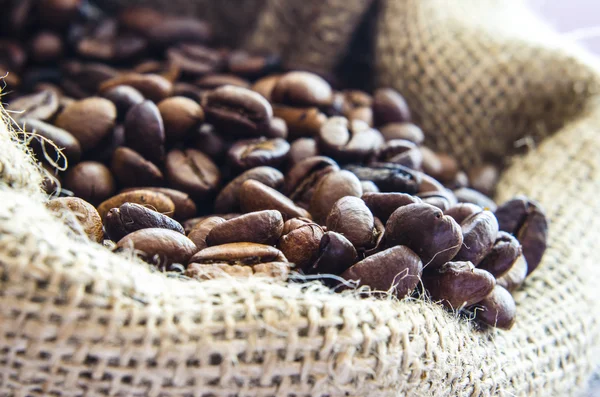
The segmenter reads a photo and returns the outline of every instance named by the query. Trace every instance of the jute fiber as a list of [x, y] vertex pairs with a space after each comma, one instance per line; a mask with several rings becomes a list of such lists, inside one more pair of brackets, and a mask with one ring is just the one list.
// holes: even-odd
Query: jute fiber
[[[395, 86], [407, 97], [419, 123], [432, 138], [430, 145], [457, 155], [464, 165], [481, 162], [484, 152], [511, 154], [524, 137], [534, 143], [527, 154], [516, 156], [502, 176], [498, 194], [499, 202], [521, 193], [540, 201], [551, 219], [549, 248], [541, 265], [516, 295], [519, 319], [512, 331], [476, 331], [473, 325], [428, 302], [363, 299], [332, 293], [313, 284], [268, 283], [265, 279], [192, 281], [169, 278], [132, 258], [114, 254], [96, 244], [73, 237], [73, 232], [45, 209], [38, 170], [8, 129], [0, 130], [0, 396], [281, 396], [558, 396], [576, 395], [592, 372], [600, 354], [600, 262], [597, 255], [600, 236], [600, 129], [599, 68], [587, 54], [566, 45], [528, 14], [518, 2], [503, 0], [389, 0], [381, 2], [378, 17], [376, 76], [381, 84]], [[257, 21], [281, 22], [267, 10], [278, 1], [268, 0]], [[343, 26], [342, 34], [330, 43], [349, 43], [352, 29]], [[326, 45], [310, 47], [310, 60], [325, 56]], [[316, 20], [327, 26], [327, 7]], [[303, 3], [289, 0], [290, 8]]]

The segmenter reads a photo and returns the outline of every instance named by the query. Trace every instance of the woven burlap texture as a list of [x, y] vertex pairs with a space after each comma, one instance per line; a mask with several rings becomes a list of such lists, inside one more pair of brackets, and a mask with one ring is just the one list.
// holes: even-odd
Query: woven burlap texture
[[[583, 53], [569, 49], [512, 1], [389, 0], [382, 3], [379, 19], [377, 76], [382, 84], [394, 86], [406, 95], [417, 118], [432, 138], [431, 145], [458, 155], [464, 164], [481, 162], [478, 150], [510, 152], [514, 142], [528, 135], [540, 142], [529, 154], [516, 158], [502, 176], [498, 195], [499, 201], [524, 193], [540, 201], [551, 219], [549, 248], [540, 267], [517, 293], [518, 320], [512, 331], [479, 331], [433, 304], [420, 301], [367, 300], [331, 293], [313, 285], [269, 283], [261, 279], [240, 280], [182, 281], [154, 272], [137, 260], [113, 254], [98, 245], [71, 238], [72, 232], [44, 208], [37, 169], [5, 128], [0, 129], [0, 396], [286, 396], [443, 396], [516, 395], [559, 396], [575, 394], [585, 383], [600, 353], [599, 262], [596, 254], [600, 235], [600, 137], [600, 101], [596, 97], [599, 78], [595, 63]], [[315, 60], [322, 48], [313, 47]]]

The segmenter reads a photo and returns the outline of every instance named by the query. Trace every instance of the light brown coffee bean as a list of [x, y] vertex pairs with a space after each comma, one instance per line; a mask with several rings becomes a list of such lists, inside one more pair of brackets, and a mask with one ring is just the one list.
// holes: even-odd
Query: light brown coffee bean
[[94, 242], [102, 242], [104, 235], [102, 228], [102, 220], [96, 209], [86, 201], [80, 198], [74, 197], [63, 197], [50, 200], [46, 205], [50, 210], [60, 213], [67, 210], [73, 212], [86, 235]]
[[327, 218], [326, 224], [327, 230], [339, 233], [343, 235], [357, 248], [372, 248], [375, 244], [375, 240], [376, 234], [374, 233], [375, 223], [373, 215], [361, 198], [350, 196], [346, 196], [335, 202]]
[[159, 102], [171, 95], [173, 88], [172, 83], [165, 78], [161, 76], [153, 74], [148, 74], [126, 73], [103, 82], [100, 86], [100, 92], [103, 93], [112, 88], [122, 85], [130, 86], [138, 90], [145, 98], [155, 102]]
[[352, 173], [346, 170], [342, 170], [329, 173], [320, 180], [315, 189], [310, 202], [310, 212], [317, 223], [324, 225], [329, 214], [334, 205], [340, 198], [348, 196], [362, 197], [362, 187], [358, 178]]
[[104, 98], [96, 97], [91, 97], [74, 102], [65, 108], [58, 116], [56, 120], [56, 126], [65, 130], [72, 134], [79, 142], [84, 151], [92, 149], [106, 136], [114, 129], [117, 113], [115, 105], [110, 101]]
[[205, 249], [208, 245], [206, 241], [208, 235], [213, 228], [227, 221], [221, 217], [215, 216], [211, 216], [203, 219], [193, 226], [193, 228], [189, 232], [187, 237], [195, 243], [199, 250]]
[[255, 180], [248, 180], [242, 184], [239, 193], [239, 199], [241, 208], [243, 212], [249, 212], [265, 210], [278, 210], [283, 216], [285, 220], [298, 217], [311, 218], [311, 214], [302, 208], [295, 205], [294, 202], [278, 191], [263, 184]]
[[174, 212], [175, 206], [172, 200], [164, 194], [147, 190], [140, 189], [121, 193], [116, 195], [101, 203], [97, 208], [102, 219], [104, 219], [110, 209], [119, 207], [123, 204], [128, 202], [143, 205], [149, 208], [166, 215], [172, 216]]
[[176, 96], [165, 99], [158, 104], [158, 108], [162, 117], [164, 124], [166, 140], [170, 142], [176, 142], [181, 140], [195, 128], [204, 121], [204, 113], [200, 105], [191, 99], [179, 96]]
[[239, 242], [246, 242], [270, 245], [275, 245], [282, 233], [284, 224], [282, 215], [279, 211], [273, 210], [264, 210], [245, 214], [217, 225], [209, 232], [206, 239], [206, 243], [210, 246]]
[[190, 258], [197, 252], [197, 248], [194, 243], [183, 234], [172, 230], [160, 228], [146, 228], [134, 232], [127, 235], [117, 243], [117, 247], [123, 249], [135, 249], [137, 254], [146, 261], [162, 268], [174, 263], [187, 264]]

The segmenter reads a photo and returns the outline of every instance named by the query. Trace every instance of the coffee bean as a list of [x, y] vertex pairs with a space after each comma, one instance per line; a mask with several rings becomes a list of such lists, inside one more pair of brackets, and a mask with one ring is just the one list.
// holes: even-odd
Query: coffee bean
[[380, 131], [386, 141], [398, 139], [406, 140], [410, 141], [419, 146], [423, 144], [425, 137], [423, 131], [417, 126], [411, 123], [389, 123], [380, 128]]
[[492, 249], [480, 263], [477, 267], [488, 271], [497, 278], [500, 278], [506, 274], [512, 267], [515, 261], [522, 253], [522, 249], [517, 239], [508, 233], [501, 231], [499, 231], [496, 240]]
[[252, 85], [251, 89], [261, 95], [269, 101], [272, 101], [271, 94], [275, 86], [279, 80], [281, 76], [279, 75], [270, 75], [262, 78], [258, 80]]
[[453, 191], [453, 192], [457, 198], [460, 203], [470, 203], [475, 204], [483, 208], [491, 211], [495, 211], [497, 207], [493, 200], [486, 196], [472, 189], [468, 188], [461, 188]]
[[154, 163], [159, 164], [164, 160], [164, 149], [165, 133], [163, 121], [159, 110], [155, 104], [147, 100], [139, 104], [133, 106], [128, 112], [125, 119], [125, 133], [127, 145], [144, 157]]
[[144, 101], [144, 96], [136, 89], [130, 86], [122, 85], [117, 85], [103, 92], [103, 97], [111, 101], [116, 107], [119, 120], [124, 120], [127, 113], [134, 106], [140, 104]]
[[250, 83], [246, 80], [237, 76], [228, 74], [210, 74], [201, 78], [196, 81], [196, 85], [202, 89], [208, 90], [212, 90], [222, 86], [228, 85], [240, 87], [250, 89]]
[[332, 117], [323, 124], [320, 130], [318, 138], [318, 148], [324, 153], [341, 162], [363, 162], [374, 156], [377, 151], [383, 144], [383, 139], [380, 133], [376, 130], [371, 128], [363, 121], [357, 120], [350, 122], [345, 118], [341, 117]]
[[206, 241], [208, 235], [213, 228], [227, 221], [221, 217], [215, 216], [211, 216], [201, 220], [190, 230], [188, 234], [188, 238], [194, 242], [199, 250], [205, 249], [208, 245]]
[[37, 13], [41, 23], [45, 26], [56, 28], [63, 28], [77, 16], [77, 13], [80, 6], [81, 0], [40, 0], [38, 6], [38, 13]]
[[59, 110], [59, 98], [55, 91], [48, 90], [43, 90], [43, 91], [36, 93], [18, 97], [17, 99], [11, 101], [9, 108], [12, 113], [11, 114], [15, 120], [24, 119], [47, 121], [51, 119]]
[[340, 170], [337, 163], [330, 158], [322, 156], [314, 156], [302, 160], [297, 163], [290, 169], [285, 178], [285, 183], [284, 192], [295, 202], [300, 206], [304, 208], [308, 208], [316, 187], [322, 178], [329, 173]]
[[122, 124], [118, 124], [96, 147], [93, 151], [85, 154], [88, 159], [91, 160], [109, 164], [116, 149], [125, 145], [125, 130]]
[[174, 202], [175, 209], [172, 217], [177, 220], [181, 221], [189, 219], [196, 215], [197, 209], [196, 205], [192, 199], [190, 198], [188, 194], [178, 190], [160, 187], [140, 187], [136, 188], [124, 189], [123, 192], [137, 190], [141, 189], [161, 193], [170, 198]]
[[205, 155], [199, 151], [192, 149], [186, 149], [185, 151], [174, 149], [168, 153], [165, 163], [165, 168], [167, 179], [171, 187], [189, 194], [192, 198], [201, 200], [208, 197], [214, 193], [220, 183], [220, 172], [217, 166]]
[[111, 165], [111, 169], [118, 182], [123, 186], [142, 186], [147, 185], [152, 186], [161, 184], [164, 178], [162, 173], [159, 168], [151, 162], [146, 160], [138, 153], [126, 147], [118, 147], [115, 151], [112, 157]]
[[213, 126], [209, 124], [203, 124], [202, 126], [191, 134], [189, 138], [190, 142], [194, 148], [201, 151], [210, 157], [215, 162], [221, 162], [226, 153], [228, 143], [218, 134]]
[[511, 329], [515, 322], [516, 312], [516, 307], [514, 299], [508, 291], [501, 286], [497, 285], [491, 294], [480, 302], [470, 309], [475, 314], [475, 319], [485, 324], [505, 330]]
[[305, 137], [317, 137], [322, 126], [327, 120], [327, 116], [321, 112], [318, 108], [314, 107], [304, 108], [296, 108], [277, 105], [273, 107], [273, 112], [274, 116], [282, 119], [285, 121], [288, 128], [289, 138], [294, 139]]
[[380, 191], [378, 187], [371, 181], [361, 181], [362, 191], [363, 189], [363, 195], [366, 193], [379, 193]]
[[470, 182], [467, 175], [464, 171], [458, 171], [453, 181], [450, 181], [447, 185], [447, 187], [453, 190], [455, 190], [468, 187], [470, 184]]
[[481, 301], [493, 291], [496, 283], [495, 278], [487, 271], [475, 268], [471, 262], [465, 262], [454, 261], [448, 262], [435, 270], [423, 273], [423, 280], [424, 288], [428, 291], [431, 298], [435, 301], [441, 301], [447, 307], [454, 310], [469, 306]]
[[451, 157], [442, 153], [436, 153], [424, 146], [420, 148], [422, 159], [422, 167], [424, 172], [435, 179], [446, 183], [454, 180], [458, 171], [459, 171], [457, 162]]
[[55, 125], [71, 133], [79, 142], [84, 151], [92, 149], [106, 136], [111, 132], [115, 125], [116, 115], [116, 108], [113, 103], [106, 99], [98, 97], [91, 97], [78, 101], [74, 102], [68, 106], [58, 115]]
[[169, 48], [166, 53], [167, 58], [170, 63], [177, 66], [185, 77], [195, 78], [220, 71], [223, 67], [223, 58], [221, 53], [215, 50], [200, 45], [186, 44], [179, 44], [181, 45]]
[[400, 207], [394, 211], [386, 223], [386, 246], [404, 245], [410, 248], [420, 256], [426, 269], [437, 269], [456, 256], [463, 243], [463, 235], [460, 227], [450, 216], [444, 216], [441, 210], [428, 204], [411, 204]]
[[204, 43], [211, 39], [212, 35], [212, 31], [208, 24], [204, 21], [199, 20], [195, 18], [180, 16], [182, 17], [168, 16], [161, 19], [157, 24], [153, 25], [147, 33], [149, 38], [153, 44], [161, 46], [166, 46], [178, 43]]
[[248, 89], [234, 86], [223, 86], [207, 94], [204, 99], [203, 105], [206, 115], [206, 119], [221, 131], [231, 136], [244, 137], [258, 137], [266, 134], [269, 128], [269, 122], [273, 115], [273, 111], [269, 102], [258, 94]]
[[459, 203], [444, 211], [444, 214], [452, 217], [458, 224], [462, 224], [463, 221], [468, 218], [472, 215], [482, 212], [483, 208], [475, 204], [467, 203]]
[[371, 248], [375, 245], [374, 218], [371, 212], [364, 202], [358, 197], [347, 196], [342, 198], [335, 202], [327, 218], [326, 223], [328, 231], [336, 232], [343, 235], [357, 248]]
[[497, 278], [497, 285], [501, 286], [511, 292], [519, 288], [524, 282], [528, 274], [528, 265], [524, 255], [519, 255], [516, 259], [511, 265], [510, 269], [502, 276]]
[[304, 270], [308, 269], [318, 258], [321, 239], [324, 234], [323, 228], [308, 219], [300, 218], [295, 218], [287, 221], [284, 226], [284, 230], [277, 246], [289, 261], [296, 264], [297, 268]]
[[183, 226], [178, 222], [168, 216], [135, 203], [123, 203], [120, 207], [110, 209], [104, 220], [104, 226], [107, 236], [114, 241], [118, 241], [127, 235], [138, 230], [150, 228], [159, 228], [172, 230], [184, 234]]
[[280, 64], [278, 57], [274, 56], [266, 56], [256, 55], [240, 50], [236, 50], [229, 55], [228, 66], [229, 71], [235, 74], [250, 77], [256, 77], [264, 74], [276, 68]]
[[446, 191], [440, 191], [423, 193], [419, 193], [417, 197], [421, 198], [422, 202], [432, 205], [444, 211], [448, 210], [453, 206], [457, 204], [456, 198], [451, 191], [444, 190]]
[[138, 90], [145, 98], [154, 102], [158, 102], [171, 95], [173, 88], [172, 83], [162, 76], [150, 74], [126, 73], [105, 81], [100, 86], [100, 92], [103, 93], [117, 86], [124, 85], [130, 86]]
[[317, 75], [308, 72], [294, 71], [281, 76], [275, 85], [271, 93], [271, 98], [273, 102], [288, 105], [301, 107], [318, 106], [328, 106], [332, 101], [332, 93], [331, 86], [323, 79]]
[[420, 203], [422, 202], [420, 198], [403, 193], [365, 193], [361, 196], [363, 200], [372, 213], [383, 222], [387, 222], [391, 214], [399, 207], [411, 204]]
[[270, 245], [275, 245], [282, 233], [284, 223], [280, 212], [275, 210], [264, 210], [245, 214], [217, 225], [211, 230], [206, 239], [207, 244], [210, 246], [239, 242], [247, 242]]
[[185, 97], [194, 101], [200, 103], [204, 94], [204, 91], [192, 84], [187, 83], [183, 82], [177, 82], [173, 84], [173, 88], [172, 95], [175, 96]]
[[47, 194], [53, 196], [57, 195], [59, 193], [62, 182], [60, 175], [58, 175], [58, 171], [51, 166], [46, 164], [42, 164], [42, 175], [43, 177], [41, 185], [42, 190]]
[[186, 276], [199, 280], [207, 280], [224, 277], [246, 278], [251, 276], [264, 277], [285, 281], [288, 277], [290, 269], [289, 264], [284, 262], [270, 262], [268, 263], [263, 263], [251, 266], [232, 265], [221, 263], [202, 264], [196, 263], [191, 263], [186, 270]]
[[68, 170], [64, 177], [64, 188], [70, 190], [74, 195], [83, 199], [93, 204], [99, 203], [111, 196], [115, 191], [115, 182], [109, 169], [101, 163], [89, 161], [85, 161], [78, 164]]
[[239, 193], [242, 184], [248, 180], [255, 180], [262, 183], [266, 186], [276, 189], [280, 188], [284, 181], [284, 176], [280, 171], [274, 168], [265, 166], [263, 167], [257, 167], [246, 171], [234, 179], [220, 191], [215, 201], [215, 213], [224, 213], [238, 211], [240, 208]]
[[142, 205], [166, 215], [171, 216], [174, 212], [175, 207], [173, 202], [167, 195], [160, 193], [142, 189], [138, 189], [118, 194], [101, 203], [97, 208], [98, 211], [102, 219], [104, 220], [110, 209], [117, 208], [126, 203], [134, 203]]
[[401, 165], [390, 163], [372, 163], [367, 166], [352, 165], [346, 166], [346, 170], [350, 171], [361, 180], [369, 180], [377, 185], [381, 192], [397, 192], [411, 194], [416, 194], [419, 190], [422, 179], [421, 174]]
[[172, 230], [161, 228], [145, 228], [128, 234], [117, 243], [117, 247], [123, 249], [135, 249], [137, 254], [143, 259], [162, 268], [174, 263], [187, 264], [190, 258], [197, 250], [195, 244], [183, 234]]
[[81, 227], [87, 236], [94, 242], [102, 242], [104, 235], [102, 228], [102, 220], [96, 209], [92, 205], [80, 198], [76, 197], [63, 197], [50, 200], [46, 205], [52, 211], [60, 213], [63, 211], [71, 211], [75, 216]]
[[281, 138], [268, 139], [264, 138], [257, 138], [259, 139], [240, 140], [233, 144], [229, 150], [227, 156], [229, 164], [235, 169], [243, 171], [260, 166], [267, 166], [278, 167], [287, 157], [290, 147], [289, 143], [285, 140]]
[[373, 104], [372, 104], [375, 122], [375, 126], [382, 126], [391, 123], [411, 122], [411, 115], [407, 104], [403, 97], [395, 90], [388, 88], [380, 88], [375, 91], [373, 97]]
[[171, 97], [161, 101], [158, 105], [158, 109], [161, 115], [164, 125], [165, 133], [167, 141], [175, 142], [181, 140], [204, 120], [204, 113], [199, 104], [192, 100], [184, 97]]
[[288, 131], [286, 122], [282, 119], [277, 117], [273, 117], [270, 121], [269, 128], [266, 134], [267, 137], [272, 138], [276, 138], [287, 139], [288, 135]]
[[330, 172], [321, 179], [316, 186], [310, 202], [310, 212], [317, 223], [322, 225], [325, 224], [327, 217], [336, 202], [341, 198], [348, 196], [362, 197], [362, 187], [359, 180], [355, 175], [348, 171], [343, 170]]
[[305, 210], [295, 205], [294, 202], [278, 191], [263, 184], [255, 180], [250, 179], [244, 182], [241, 186], [239, 192], [239, 199], [241, 208], [243, 212], [251, 212], [272, 209], [280, 212], [285, 220], [292, 218], [300, 217], [311, 218], [311, 215]]
[[62, 67], [62, 76], [64, 80], [60, 83], [66, 94], [78, 98], [83, 98], [97, 93], [101, 85], [110, 80], [115, 78], [120, 74], [117, 70], [107, 65], [100, 63], [90, 63], [66, 62]]
[[471, 216], [463, 221], [461, 225], [463, 236], [463, 244], [460, 250], [456, 255], [454, 260], [459, 261], [468, 261], [472, 263], [476, 266], [480, 263], [483, 258], [490, 253], [498, 235], [498, 223], [493, 213], [489, 211], [485, 210]]
[[417, 145], [407, 140], [396, 139], [394, 140], [389, 140], [378, 149], [377, 156], [378, 161], [399, 164], [409, 168], [417, 170], [421, 168], [422, 162], [422, 155]]
[[132, 6], [122, 9], [118, 14], [118, 21], [122, 26], [128, 30], [134, 31], [137, 33], [147, 34], [152, 27], [160, 23], [164, 16], [161, 12], [149, 7]]
[[271, 246], [261, 244], [245, 243], [232, 243], [209, 247], [194, 254], [190, 260], [190, 263], [198, 263], [202, 264], [217, 263], [226, 263], [232, 265], [245, 265], [250, 266], [272, 262], [287, 262], [285, 256], [277, 249]]
[[[39, 159], [51, 160], [61, 166], [79, 162], [81, 155], [81, 147], [77, 139], [71, 134], [65, 130], [39, 120], [26, 118], [22, 118], [17, 122], [21, 130], [34, 135], [29, 144]], [[62, 160], [62, 156], [66, 156], [67, 164]], [[29, 137], [24, 136], [25, 140]]]
[[421, 182], [418, 188], [418, 192], [419, 194], [436, 192], [434, 193], [446, 192], [446, 188], [440, 182], [428, 175], [424, 173], [419, 173], [415, 171], [416, 174], [420, 176]]
[[399, 298], [403, 298], [412, 293], [419, 283], [423, 268], [423, 263], [417, 254], [407, 247], [403, 246], [396, 246], [370, 256], [355, 264], [343, 273], [342, 277], [347, 280], [353, 280], [358, 282], [357, 286], [369, 286], [372, 290], [377, 291], [388, 292]]
[[476, 190], [488, 196], [492, 196], [494, 194], [495, 190], [499, 177], [499, 171], [497, 167], [491, 164], [484, 164], [469, 170], [468, 176], [471, 183], [471, 187]]

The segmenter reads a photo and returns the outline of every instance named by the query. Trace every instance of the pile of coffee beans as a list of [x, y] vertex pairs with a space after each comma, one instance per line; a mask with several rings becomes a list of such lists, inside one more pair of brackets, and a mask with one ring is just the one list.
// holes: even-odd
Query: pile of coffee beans
[[53, 210], [70, 209], [79, 217], [77, 226], [95, 241], [119, 250], [132, 249], [159, 269], [202, 280], [227, 275], [242, 277], [254, 274], [281, 279], [317, 279], [337, 290], [360, 286], [359, 293], [424, 296], [489, 325], [510, 329], [515, 319], [515, 303], [511, 295], [537, 267], [546, 248], [547, 220], [539, 204], [520, 196], [498, 207], [491, 199], [499, 174], [499, 167], [491, 162], [462, 172], [453, 157], [427, 148], [423, 131], [411, 121], [411, 113], [402, 95], [391, 88], [380, 88], [371, 93], [335, 87], [322, 77], [305, 71], [285, 70], [275, 56], [218, 47], [206, 22], [183, 17], [166, 16], [149, 9], [131, 8], [111, 18], [83, 0], [18, 0], [4, 10], [0, 66], [7, 73], [4, 93], [14, 124], [48, 173], [43, 187], [52, 197], [47, 206]]

